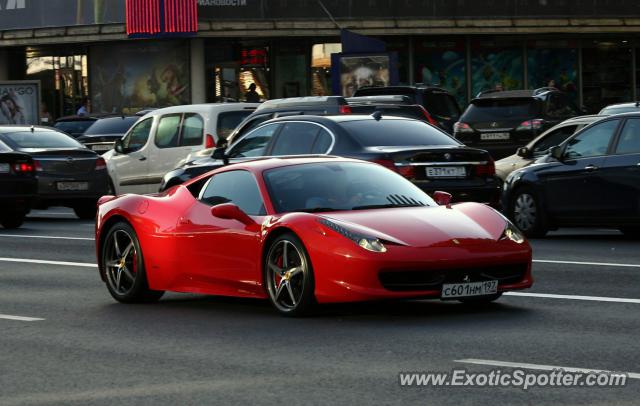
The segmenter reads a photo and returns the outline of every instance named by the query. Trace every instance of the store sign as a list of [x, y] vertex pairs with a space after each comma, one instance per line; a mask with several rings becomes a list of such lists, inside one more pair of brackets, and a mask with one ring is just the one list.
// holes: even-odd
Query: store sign
[[39, 120], [40, 106], [40, 81], [6, 81], [0, 83], [0, 124], [35, 125], [40, 124]]
[[127, 34], [131, 37], [161, 37], [180, 36], [184, 34], [193, 34], [197, 33], [198, 27], [198, 10], [196, 0], [126, 0], [126, 24]]
[[266, 50], [261, 48], [256, 49], [243, 49], [241, 52], [241, 57], [240, 62], [242, 66], [263, 66], [267, 65], [267, 59], [268, 55]]
[[65, 0], [0, 0], [0, 30], [36, 28], [118, 23], [123, 23], [125, 18], [125, 0], [77, 0], [73, 1]]

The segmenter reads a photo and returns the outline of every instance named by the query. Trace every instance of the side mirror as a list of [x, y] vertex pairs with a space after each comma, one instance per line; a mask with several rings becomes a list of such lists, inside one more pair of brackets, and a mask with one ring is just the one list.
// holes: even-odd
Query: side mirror
[[433, 195], [433, 198], [437, 204], [443, 206], [441, 205], [447, 206], [451, 204], [452, 196], [451, 194], [446, 192], [440, 191], [435, 191]]
[[115, 141], [114, 148], [117, 153], [124, 154], [124, 147], [122, 141], [122, 139], [118, 139]]
[[530, 150], [526, 147], [519, 147], [517, 151], [517, 155], [523, 158], [530, 158], [532, 154]]
[[552, 157], [561, 162], [562, 162], [563, 158], [563, 148], [560, 146], [554, 146], [549, 149], [549, 153]]
[[215, 148], [211, 156], [214, 159], [223, 161], [224, 165], [228, 165], [229, 163], [229, 158], [227, 154], [226, 156], [226, 148], [224, 147], [217, 147], [219, 148]]
[[250, 225], [255, 224], [255, 221], [243, 211], [236, 205], [231, 203], [225, 203], [211, 207], [211, 214], [215, 217], [222, 219], [236, 220], [246, 225]]

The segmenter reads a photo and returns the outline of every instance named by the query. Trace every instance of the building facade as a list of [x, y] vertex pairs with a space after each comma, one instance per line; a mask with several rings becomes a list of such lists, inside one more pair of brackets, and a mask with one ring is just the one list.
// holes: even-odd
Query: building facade
[[83, 96], [91, 99], [93, 112], [131, 112], [144, 108], [189, 103], [242, 100], [251, 82], [263, 99], [294, 96], [331, 94], [331, 53], [341, 52], [340, 28], [384, 40], [389, 51], [398, 52], [398, 82], [405, 84], [425, 83], [441, 85], [455, 94], [462, 107], [479, 92], [499, 85], [508, 90], [554, 86], [564, 90], [591, 113], [610, 103], [637, 100], [640, 95], [640, 3], [636, 0], [287, 0], [198, 0], [198, 28], [196, 33], [135, 38], [127, 35], [126, 0], [0, 0], [0, 80], [37, 80], [41, 81], [43, 108], [55, 117], [74, 113]]

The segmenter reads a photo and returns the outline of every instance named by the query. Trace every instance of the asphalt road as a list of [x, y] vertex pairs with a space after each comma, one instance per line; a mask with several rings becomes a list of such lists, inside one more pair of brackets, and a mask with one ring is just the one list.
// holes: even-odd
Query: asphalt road
[[[33, 213], [21, 230], [0, 230], [0, 405], [45, 404], [77, 405], [98, 404], [220, 404], [346, 404], [353, 405], [376, 404], [639, 404], [640, 379], [629, 379], [625, 388], [531, 388], [404, 387], [399, 384], [399, 372], [447, 372], [460, 367], [474, 373], [491, 371], [491, 366], [456, 362], [465, 359], [545, 365], [640, 373], [640, 243], [623, 239], [617, 232], [604, 230], [560, 230], [546, 239], [533, 241], [535, 286], [527, 293], [555, 294], [561, 297], [504, 296], [495, 304], [481, 308], [435, 301], [415, 301], [333, 306], [310, 318], [288, 319], [277, 315], [266, 302], [169, 293], [156, 305], [121, 305], [113, 301], [91, 264], [95, 263], [92, 222], [78, 221], [68, 209], [54, 209]], [[27, 321], [2, 317], [17, 316], [43, 319]], [[508, 366], [499, 368], [504, 372], [513, 370]], [[62, 261], [68, 264], [54, 264], [46, 261]], [[45, 263], [25, 262], [42, 259]]]

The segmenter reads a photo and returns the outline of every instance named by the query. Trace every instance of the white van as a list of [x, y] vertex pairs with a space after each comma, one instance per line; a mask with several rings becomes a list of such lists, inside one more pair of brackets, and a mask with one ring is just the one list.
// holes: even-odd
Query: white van
[[124, 137], [116, 142], [115, 149], [103, 154], [110, 176], [112, 192], [117, 194], [136, 193], [140, 194], [157, 192], [162, 179], [165, 173], [175, 168], [178, 163], [191, 153], [207, 148], [214, 148], [219, 139], [224, 139], [245, 118], [255, 110], [257, 103], [219, 103], [209, 104], [176, 106], [154, 110], [141, 118], [127, 133]]

